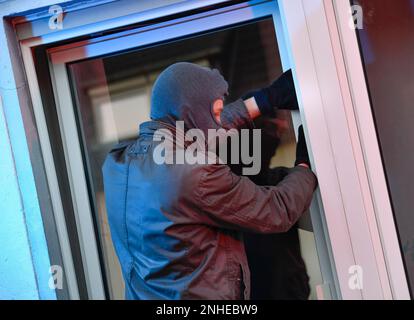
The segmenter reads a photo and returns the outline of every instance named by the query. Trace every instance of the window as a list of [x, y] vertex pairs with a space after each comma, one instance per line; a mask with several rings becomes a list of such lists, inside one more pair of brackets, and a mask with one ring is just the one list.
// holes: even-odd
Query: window
[[[236, 99], [250, 90], [267, 85], [283, 72], [277, 46], [273, 22], [270, 18], [263, 20], [241, 25], [197, 36], [144, 48], [133, 49], [128, 52], [69, 64], [70, 81], [75, 98], [75, 105], [80, 125], [81, 136], [91, 192], [91, 200], [100, 238], [105, 271], [111, 298], [122, 299], [124, 290], [121, 272], [111, 239], [106, 215], [101, 168], [106, 155], [113, 145], [121, 141], [137, 137], [139, 123], [149, 120], [150, 96], [153, 83], [160, 72], [172, 63], [179, 61], [190, 61], [201, 65], [218, 68], [229, 82], [230, 101]], [[289, 112], [279, 115], [286, 131], [276, 154], [272, 161], [272, 166], [293, 166], [295, 153], [295, 136], [292, 120]], [[303, 252], [311, 278], [312, 298], [316, 298], [315, 288], [322, 281], [313, 233], [308, 231], [300, 230]]]
[[388, 2], [377, 0], [360, 0], [353, 3], [361, 5], [364, 13], [364, 22], [363, 29], [357, 31], [366, 74], [366, 79], [370, 95], [372, 109], [384, 165], [401, 247], [412, 294], [414, 286], [414, 217], [413, 213], [414, 201], [412, 194], [414, 187], [414, 177], [413, 173], [414, 151], [412, 144], [414, 137], [414, 129], [412, 123], [414, 116], [413, 102], [414, 98], [414, 63], [412, 58], [414, 54], [414, 2], [407, 0]]
[[[109, 236], [103, 199], [100, 169], [103, 157], [112, 145], [118, 141], [136, 136], [139, 123], [148, 118], [148, 93], [155, 78], [163, 67], [179, 59], [216, 67], [220, 69], [232, 86], [232, 100], [248, 90], [267, 84], [284, 70], [293, 67], [301, 111], [283, 115], [287, 132], [272, 165], [289, 165], [293, 159], [295, 127], [303, 120], [312, 160], [320, 183], [310, 210], [311, 221], [305, 231], [300, 231], [302, 249], [311, 278], [312, 298], [362, 298], [362, 293], [348, 288], [348, 267], [355, 264], [355, 250], [363, 259], [362, 264], [370, 268], [374, 259], [369, 240], [361, 242], [360, 237], [370, 236], [366, 232], [358, 234], [357, 242], [367, 244], [356, 247], [351, 246], [351, 227], [358, 226], [368, 229], [364, 219], [362, 202], [355, 201], [356, 176], [348, 144], [334, 152], [331, 137], [349, 137], [346, 129], [335, 124], [344, 120], [336, 82], [320, 83], [315, 75], [320, 72], [331, 79], [336, 75], [336, 69], [324, 45], [312, 42], [309, 32], [319, 34], [318, 28], [303, 28], [307, 16], [315, 16], [310, 7], [302, 7], [300, 2], [255, 0], [240, 3], [227, 2], [205, 7], [192, 0], [183, 5], [175, 5], [143, 11], [140, 4], [132, 8], [133, 14], [125, 17], [122, 12], [109, 12], [115, 19], [110, 24], [113, 29], [97, 34], [95, 30], [108, 27], [104, 24], [87, 24], [82, 20], [75, 22], [85, 26], [81, 30], [69, 28], [50, 37], [30, 38], [30, 33], [22, 33], [25, 40], [21, 44], [38, 129], [45, 159], [54, 159], [54, 166], [45, 163], [49, 187], [55, 190], [52, 198], [61, 241], [60, 245], [71, 298], [122, 298], [123, 292], [119, 269]], [[374, 297], [382, 295], [377, 288], [379, 284], [374, 270], [364, 281]], [[252, 70], [250, 64], [263, 71], [242, 77], [231, 71], [233, 60], [238, 69]], [[237, 44], [236, 35], [242, 40], [250, 32], [251, 44], [230, 48]], [[327, 111], [321, 98], [334, 100]], [[168, 50], [170, 61], [164, 61], [163, 50]], [[311, 52], [321, 47], [323, 54], [316, 56]], [[109, 11], [99, 11], [99, 19], [103, 19]], [[336, 163], [335, 154], [348, 161]], [[324, 19], [307, 21], [318, 25]], [[22, 29], [30, 31], [30, 25], [23, 24]], [[185, 44], [193, 46], [183, 54]], [[72, 12], [73, 18], [79, 19], [78, 12]], [[320, 38], [329, 42], [327, 34]], [[361, 223], [346, 223], [350, 219]], [[148, 59], [151, 54], [159, 60]], [[320, 9], [316, 16], [325, 14]], [[130, 108], [133, 103], [141, 108]], [[152, 60], [145, 65], [145, 59]], [[82, 38], [76, 38], [81, 32]]]

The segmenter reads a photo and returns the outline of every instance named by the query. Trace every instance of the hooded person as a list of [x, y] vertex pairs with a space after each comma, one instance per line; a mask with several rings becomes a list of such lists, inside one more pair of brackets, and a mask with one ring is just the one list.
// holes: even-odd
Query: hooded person
[[[316, 178], [306, 166], [298, 165], [276, 187], [257, 186], [247, 178], [234, 174], [227, 165], [218, 163], [157, 163], [154, 159], [154, 151], [163, 141], [157, 138], [160, 131], [169, 131], [177, 137], [176, 121], [181, 121], [184, 133], [196, 128], [207, 134], [209, 129], [232, 128], [253, 124], [248, 106], [252, 101], [239, 100], [223, 108], [223, 100], [228, 88], [226, 82], [218, 71], [188, 63], [178, 63], [169, 67], [160, 74], [154, 85], [151, 100], [151, 121], [141, 124], [138, 140], [122, 143], [112, 149], [106, 158], [103, 168], [104, 185], [108, 217], [113, 243], [122, 268], [127, 299], [250, 299], [250, 275], [241, 233], [245, 231], [261, 233], [274, 233], [287, 231], [308, 208], [316, 185]], [[259, 95], [268, 94], [260, 91]]]

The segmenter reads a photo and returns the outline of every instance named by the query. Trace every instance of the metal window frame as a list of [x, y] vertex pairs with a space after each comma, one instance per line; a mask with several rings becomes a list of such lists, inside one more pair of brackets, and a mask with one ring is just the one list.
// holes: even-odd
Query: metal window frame
[[[373, 219], [372, 194], [367, 191], [365, 181], [367, 175], [361, 153], [361, 143], [350, 118], [343, 92], [343, 75], [337, 71], [337, 50], [331, 42], [330, 21], [329, 0], [280, 0], [276, 1], [252, 1], [232, 6], [233, 10], [220, 10], [209, 13], [215, 22], [211, 27], [215, 28], [223, 22], [217, 18], [217, 14], [225, 14], [247, 19], [260, 17], [260, 13], [273, 12], [278, 40], [286, 43], [286, 50], [281, 48], [281, 57], [285, 68], [291, 65], [295, 71], [294, 76], [300, 102], [301, 117], [303, 121], [308, 145], [312, 151], [312, 164], [318, 174], [320, 189], [319, 200], [325, 211], [324, 216], [313, 216], [320, 230], [317, 242], [327, 249], [326, 255], [320, 258], [327, 262], [337, 273], [328, 280], [335, 284], [334, 297], [349, 299], [388, 299], [401, 296], [391, 294], [388, 269], [384, 271], [382, 264], [385, 260], [382, 244], [378, 236], [377, 221]], [[150, 19], [227, 1], [197, 1], [189, 0], [152, 10], [136, 11], [127, 16], [122, 15], [90, 24], [80, 24], [72, 29], [48, 33], [41, 37], [27, 37], [20, 42], [45, 160], [54, 205], [68, 280], [72, 298], [78, 298], [74, 271], [66, 232], [51, 151], [31, 49], [37, 45], [47, 44]], [[136, 29], [79, 43], [74, 43], [50, 50], [51, 71], [55, 88], [63, 91], [68, 101], [62, 101], [61, 92], [55, 97], [60, 106], [71, 101], [65, 64], [72, 59], [81, 57], [79, 46], [90, 46], [91, 50], [84, 51], [93, 56], [104, 52], [102, 48], [105, 41], [117, 41], [122, 46], [126, 37], [133, 37]], [[86, 262], [91, 298], [103, 298], [101, 276], [90, 274], [90, 267], [95, 266], [99, 268], [95, 240], [86, 232], [93, 227], [89, 221], [79, 232], [95, 243], [86, 251], [91, 253]], [[349, 277], [348, 270], [351, 265], [361, 265], [364, 269], [364, 287], [360, 290], [354, 290], [348, 286]], [[78, 140], [75, 154], [67, 155], [78, 167], [81, 156]], [[85, 173], [83, 173], [74, 180], [86, 187]], [[61, 119], [73, 121], [73, 114], [61, 114]], [[56, 77], [64, 74], [63, 81], [56, 82]], [[86, 201], [81, 194], [75, 195], [82, 201]], [[178, 28], [173, 24], [168, 28]], [[71, 14], [76, 18], [76, 11]]]

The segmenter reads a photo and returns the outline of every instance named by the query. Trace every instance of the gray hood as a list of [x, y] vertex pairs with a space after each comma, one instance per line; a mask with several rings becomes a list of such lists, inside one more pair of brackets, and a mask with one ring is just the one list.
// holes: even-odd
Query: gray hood
[[215, 129], [220, 128], [213, 115], [212, 108], [213, 102], [217, 99], [223, 99], [227, 95], [228, 85], [223, 77], [217, 69], [211, 69], [194, 64], [185, 62], [180, 62], [170, 66], [161, 73], [157, 79], [153, 87], [151, 101], [151, 119], [160, 121], [175, 126], [175, 122], [179, 120], [184, 121], [185, 130], [196, 128], [200, 129], [206, 134], [208, 129]]

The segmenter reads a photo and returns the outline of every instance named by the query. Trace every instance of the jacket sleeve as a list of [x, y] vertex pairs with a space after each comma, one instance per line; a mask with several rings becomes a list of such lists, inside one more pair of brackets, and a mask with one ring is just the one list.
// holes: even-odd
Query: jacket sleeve
[[273, 168], [269, 168], [267, 171], [267, 185], [271, 186], [275, 186], [276, 185], [284, 179], [289, 173], [292, 169], [291, 168], [283, 167], [277, 167]]
[[316, 177], [311, 170], [303, 167], [296, 167], [279, 183], [275, 186], [258, 186], [247, 178], [233, 174], [227, 165], [211, 165], [204, 168], [199, 181], [198, 186], [195, 190], [197, 203], [202, 214], [201, 220], [215, 226], [259, 233], [275, 233], [288, 231], [297, 221], [309, 206], [317, 183]]

